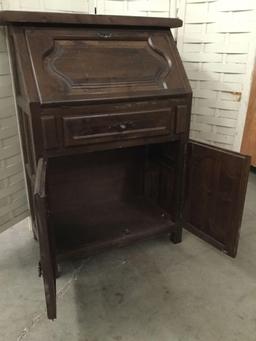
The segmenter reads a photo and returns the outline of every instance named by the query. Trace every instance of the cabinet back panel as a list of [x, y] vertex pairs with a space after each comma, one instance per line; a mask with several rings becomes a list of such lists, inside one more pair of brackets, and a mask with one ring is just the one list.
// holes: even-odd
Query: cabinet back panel
[[[80, 245], [95, 243], [107, 239], [123, 238], [123, 234], [139, 234], [148, 229], [151, 225], [153, 229], [166, 230], [170, 223], [174, 189], [174, 170], [168, 169], [158, 162], [159, 155], [152, 156], [148, 146], [118, 150], [90, 153], [76, 156], [64, 157], [49, 160], [48, 193], [51, 213], [54, 223], [56, 235], [56, 241], [59, 249], [73, 249]], [[153, 172], [160, 182], [152, 183], [152, 176]], [[165, 185], [168, 189], [168, 197], [165, 196]], [[155, 191], [154, 196], [151, 191]]]
[[129, 195], [135, 191], [139, 192], [143, 170], [145, 149], [143, 148], [133, 148], [125, 150], [118, 150], [90, 153], [82, 155], [58, 158], [49, 160], [49, 194], [51, 203], [52, 211], [57, 212], [61, 211], [66, 212], [78, 206], [87, 205], [96, 205], [100, 202], [106, 202], [110, 200], [118, 200]]

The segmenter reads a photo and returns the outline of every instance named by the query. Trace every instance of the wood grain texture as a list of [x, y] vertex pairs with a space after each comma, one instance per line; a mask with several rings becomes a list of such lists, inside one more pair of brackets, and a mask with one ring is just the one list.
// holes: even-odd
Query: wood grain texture
[[188, 146], [187, 181], [186, 187], [185, 214], [186, 227], [193, 232], [222, 250], [234, 258], [237, 252], [242, 217], [250, 165], [250, 157], [222, 149], [196, 142], [191, 141]]
[[169, 135], [173, 133], [174, 125], [174, 114], [170, 108], [160, 110], [143, 112], [137, 112], [126, 114], [121, 113], [117, 114], [110, 114], [78, 116], [73, 116], [63, 117], [64, 143], [67, 146], [95, 143], [99, 142], [100, 143], [118, 140], [135, 139], [138, 137], [147, 137], [154, 136]]
[[[67, 15], [63, 14], [14, 14], [8, 19], [15, 24], [8, 29], [14, 68], [23, 147], [24, 151], [34, 234], [39, 241], [48, 317], [56, 318], [56, 304], [55, 285], [57, 260], [67, 257], [87, 256], [113, 246], [120, 246], [165, 232], [175, 244], [181, 242], [184, 211], [185, 164], [187, 160], [189, 180], [186, 193], [189, 204], [188, 222], [195, 227], [192, 231], [208, 241], [222, 242], [233, 257], [237, 247], [248, 168], [248, 163], [244, 157], [208, 146], [201, 147], [197, 145], [186, 161], [192, 98], [191, 89], [172, 35], [164, 25], [171, 21], [146, 19]], [[212, 210], [211, 202], [204, 195], [208, 188], [212, 189], [216, 207]], [[232, 209], [237, 211], [227, 225], [223, 209], [225, 204], [230, 218]], [[55, 19], [60, 25], [53, 24]]]
[[251, 90], [250, 95], [245, 124], [242, 143], [241, 148], [241, 152], [247, 154], [251, 156], [251, 163], [255, 168], [256, 166], [256, 66], [255, 64], [252, 80]]
[[40, 246], [40, 266], [42, 273], [44, 282], [45, 296], [47, 308], [47, 314], [48, 318], [52, 320], [56, 318], [56, 267], [55, 250], [55, 246], [53, 242], [53, 231], [51, 228], [51, 223], [49, 219], [49, 211], [46, 188], [46, 180], [47, 162], [41, 158], [38, 163], [35, 182], [34, 194], [36, 217], [38, 232], [38, 238]]
[[37, 80], [38, 93], [41, 104], [48, 105], [61, 102], [65, 103], [83, 101], [100, 101], [126, 98], [128, 93], [130, 98], [136, 98], [175, 95], [189, 91], [189, 86], [180, 73], [181, 66], [176, 57], [177, 51], [170, 49], [170, 33], [163, 31], [137, 31], [114, 29], [84, 29], [78, 28], [74, 29], [47, 29], [34, 27], [24, 31], [33, 68], [34, 76]]
[[[79, 155], [59, 158], [55, 160], [49, 160], [49, 196], [50, 208], [55, 227], [58, 252], [62, 258], [66, 255], [79, 255], [82, 249], [88, 254], [90, 250], [97, 251], [97, 247], [101, 248], [117, 245], [126, 244], [136, 239], [142, 239], [157, 233], [175, 231], [175, 217], [172, 211], [172, 204], [175, 200], [174, 167], [168, 166], [172, 169], [167, 172], [167, 166], [161, 165], [160, 159], [164, 160], [161, 151], [161, 144], [157, 147], [158, 153], [151, 151], [145, 146], [83, 154], [83, 158]], [[155, 168], [157, 183], [150, 175]], [[168, 193], [163, 191], [168, 180]], [[164, 170], [167, 173], [163, 176]]]
[[182, 26], [182, 21], [177, 18], [163, 18], [141, 17], [117, 16], [95, 15], [68, 13], [43, 12], [9, 11], [0, 11], [0, 25], [21, 24], [27, 25], [32, 24], [45, 24], [46, 26], [53, 25], [89, 25], [96, 26], [94, 25], [105, 26], [127, 26], [148, 27], [152, 28], [156, 27], [163, 28], [174, 28]]

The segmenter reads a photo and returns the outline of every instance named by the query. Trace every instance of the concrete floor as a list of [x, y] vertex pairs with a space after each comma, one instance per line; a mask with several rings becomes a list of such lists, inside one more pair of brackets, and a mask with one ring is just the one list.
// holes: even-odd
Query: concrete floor
[[72, 341], [190, 341], [198, 340], [207, 341], [256, 341], [256, 174], [251, 174], [248, 190], [238, 255], [236, 259], [232, 259], [189, 233], [185, 231], [183, 243], [176, 245], [170, 244], [167, 238], [162, 237], [157, 239], [106, 252], [95, 257], [75, 263], [64, 263], [62, 277], [57, 281], [58, 291], [58, 318], [54, 323], [46, 319], [42, 280], [37, 277], [38, 245], [33, 239], [26, 222], [17, 225], [0, 235], [0, 341], [20, 340], [35, 341], [67, 340]]

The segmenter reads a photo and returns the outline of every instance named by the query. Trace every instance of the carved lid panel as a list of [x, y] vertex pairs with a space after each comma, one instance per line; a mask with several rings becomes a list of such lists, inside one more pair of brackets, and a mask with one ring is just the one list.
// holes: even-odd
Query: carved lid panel
[[133, 97], [138, 98], [154, 96], [180, 94], [185, 92], [186, 83], [180, 72], [182, 71], [175, 54], [175, 49], [171, 48], [170, 32], [166, 31], [144, 31], [112, 29], [92, 29], [74, 28], [70, 29], [54, 28], [47, 29], [38, 27], [26, 29], [25, 33], [35, 79], [41, 104], [49, 104], [59, 102], [87, 101], [113, 99], [129, 98]]

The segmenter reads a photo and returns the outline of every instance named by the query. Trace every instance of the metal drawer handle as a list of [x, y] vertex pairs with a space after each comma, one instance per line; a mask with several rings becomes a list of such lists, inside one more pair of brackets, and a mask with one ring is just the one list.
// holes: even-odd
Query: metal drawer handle
[[120, 124], [119, 126], [120, 130], [124, 131], [125, 130], [127, 129], [127, 125], [125, 124]]
[[127, 121], [122, 123], [117, 123], [111, 126], [109, 126], [110, 129], [114, 129], [120, 132], [125, 131], [125, 130], [133, 128], [133, 122]]
[[113, 33], [104, 32], [100, 32], [96, 34], [101, 38], [106, 38], [104, 39], [111, 38], [112, 34]]

